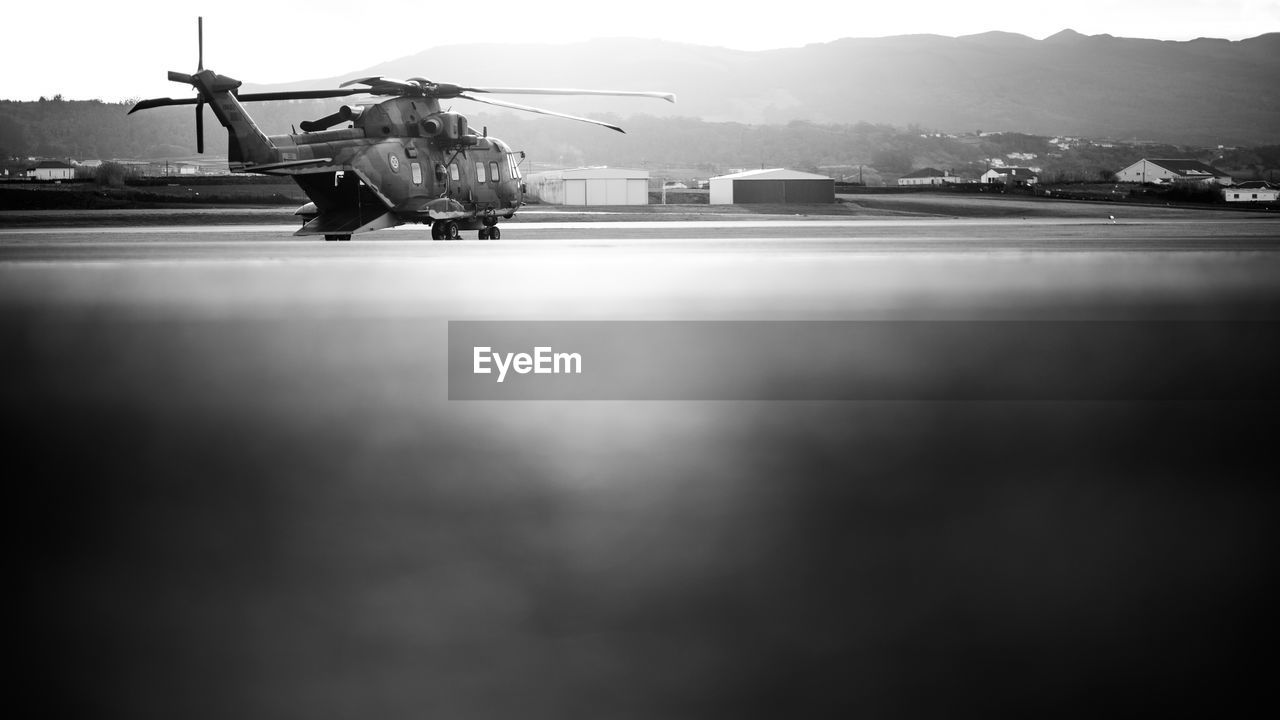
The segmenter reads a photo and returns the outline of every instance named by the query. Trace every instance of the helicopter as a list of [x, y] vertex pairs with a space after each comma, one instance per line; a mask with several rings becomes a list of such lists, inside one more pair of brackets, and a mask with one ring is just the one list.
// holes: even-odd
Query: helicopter
[[[468, 87], [415, 77], [403, 80], [378, 76], [356, 78], [331, 89], [239, 93], [240, 81], [203, 68], [203, 18], [198, 18], [198, 65], [195, 74], [168, 71], [168, 80], [191, 85], [198, 94], [189, 98], [156, 98], [138, 101], [128, 113], [165, 106], [195, 105], [197, 152], [204, 153], [204, 108], [207, 104], [228, 134], [228, 163], [230, 172], [290, 176], [311, 200], [296, 211], [303, 225], [294, 235], [323, 235], [326, 241], [347, 241], [353, 235], [410, 223], [430, 224], [432, 240], [458, 240], [462, 230], [477, 230], [480, 240], [500, 240], [499, 220], [512, 218], [525, 201], [520, 162], [526, 156], [499, 139], [471, 128], [465, 115], [441, 108], [441, 101], [459, 99], [572, 120], [625, 132], [614, 124], [476, 95], [507, 94], [554, 95], [596, 95], [657, 98], [675, 103], [675, 94], [662, 92], [504, 87]], [[388, 99], [348, 104], [317, 120], [300, 122], [301, 133], [268, 136], [255, 124], [242, 103], [281, 100], [338, 98], [360, 95]]]

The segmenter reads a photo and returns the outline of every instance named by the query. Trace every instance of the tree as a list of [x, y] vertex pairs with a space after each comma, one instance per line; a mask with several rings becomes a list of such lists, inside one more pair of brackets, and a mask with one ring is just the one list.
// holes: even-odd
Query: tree
[[97, 169], [95, 176], [95, 180], [98, 185], [103, 186], [119, 187], [124, 185], [124, 180], [127, 174], [127, 169], [123, 164], [108, 161], [101, 164]]

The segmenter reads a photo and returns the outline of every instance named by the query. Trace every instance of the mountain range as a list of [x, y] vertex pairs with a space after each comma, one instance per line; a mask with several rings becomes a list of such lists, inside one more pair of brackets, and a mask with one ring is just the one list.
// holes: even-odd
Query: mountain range
[[420, 77], [472, 86], [573, 87], [671, 91], [679, 96], [678, 104], [622, 98], [509, 97], [511, 101], [565, 112], [692, 117], [711, 122], [782, 123], [797, 120], [819, 123], [883, 123], [946, 132], [1009, 130], [1037, 134], [1226, 145], [1280, 143], [1280, 34], [1275, 32], [1240, 41], [1203, 38], [1188, 42], [1083, 35], [1066, 30], [1041, 40], [999, 31], [959, 37], [920, 35], [847, 39], [789, 49], [745, 51], [641, 39], [607, 39], [568, 44], [477, 44], [436, 47], [341, 76], [280, 85], [246, 87], [246, 91], [326, 87], [360, 76]]

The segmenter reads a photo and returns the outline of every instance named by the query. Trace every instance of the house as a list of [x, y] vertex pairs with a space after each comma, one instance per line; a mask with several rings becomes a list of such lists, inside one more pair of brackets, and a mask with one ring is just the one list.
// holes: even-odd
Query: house
[[1216, 182], [1221, 185], [1232, 185], [1231, 177], [1219, 170], [1197, 160], [1189, 159], [1149, 159], [1145, 158], [1119, 171], [1115, 175], [1117, 182], [1168, 184], [1179, 182], [1201, 182], [1205, 183]]
[[980, 179], [983, 184], [1002, 184], [1012, 186], [1030, 186], [1038, 183], [1038, 176], [1031, 168], [1019, 167], [1007, 167], [992, 167], [983, 174]]
[[27, 176], [39, 180], [47, 181], [54, 180], [69, 180], [74, 178], [75, 170], [70, 164], [56, 160], [45, 160], [27, 169]]
[[1274, 202], [1280, 199], [1280, 190], [1263, 181], [1250, 181], [1222, 189], [1223, 198], [1227, 202], [1246, 202], [1257, 203]]
[[898, 179], [897, 184], [901, 186], [942, 185], [972, 183], [976, 181], [958, 176], [948, 170], [942, 171], [932, 168], [923, 168], [907, 174]]
[[899, 178], [897, 184], [902, 186], [941, 185], [947, 182], [950, 173], [932, 168], [926, 167], [911, 172]]

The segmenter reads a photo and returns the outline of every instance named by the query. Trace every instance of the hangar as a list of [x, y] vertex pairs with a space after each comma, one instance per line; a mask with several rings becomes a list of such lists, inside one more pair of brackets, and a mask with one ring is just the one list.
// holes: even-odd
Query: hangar
[[526, 191], [531, 200], [548, 204], [567, 205], [648, 205], [649, 172], [645, 170], [635, 170], [600, 167], [591, 167], [532, 173], [525, 178]]
[[784, 169], [761, 169], [741, 172], [710, 178], [710, 204], [785, 203], [835, 203], [834, 180], [826, 176]]
[[1150, 183], [1200, 182], [1209, 183], [1216, 182], [1221, 185], [1232, 185], [1232, 178], [1218, 169], [1194, 159], [1143, 159], [1115, 173], [1115, 177], [1118, 182]]

